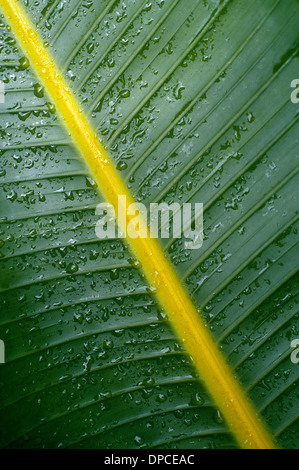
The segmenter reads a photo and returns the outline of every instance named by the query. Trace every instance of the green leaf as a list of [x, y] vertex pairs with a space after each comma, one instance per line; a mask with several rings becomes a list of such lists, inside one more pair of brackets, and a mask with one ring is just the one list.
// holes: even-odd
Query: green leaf
[[[295, 196], [298, 183], [296, 151], [297, 115], [298, 105], [291, 102], [292, 83], [298, 69], [298, 1], [219, 0], [91, 1], [45, 1], [21, 2], [103, 141], [136, 200], [148, 205], [152, 202], [202, 202], [204, 206], [204, 242], [200, 250], [185, 250], [183, 240], [159, 240], [201, 312], [208, 326], [237, 377], [278, 444], [284, 448], [298, 447], [298, 365], [291, 362], [291, 340], [298, 338], [297, 214]], [[95, 206], [102, 201], [92, 177], [29, 63], [18, 47], [10, 27], [1, 18], [1, 77], [5, 85], [5, 104], [1, 104], [0, 235], [1, 302], [0, 337], [5, 343], [6, 363], [0, 366], [1, 447], [184, 448], [236, 448], [236, 443], [167, 321], [139, 266], [123, 240], [99, 240], [95, 233]]]

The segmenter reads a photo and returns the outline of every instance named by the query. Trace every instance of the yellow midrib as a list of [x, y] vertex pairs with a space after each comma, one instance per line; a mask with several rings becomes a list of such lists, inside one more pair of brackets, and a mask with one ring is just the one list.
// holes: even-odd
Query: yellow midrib
[[[190, 355], [198, 372], [229, 426], [240, 446], [244, 448], [274, 448], [273, 441], [231, 371], [210, 334], [173, 268], [165, 256], [158, 242], [151, 238], [137, 238], [127, 241], [141, 262], [143, 270], [149, 282], [155, 289], [155, 294], [163, 307], [174, 329]], [[1, 0], [1, 7], [38, 76], [44, 85], [91, 170], [101, 190], [109, 203], [115, 207], [117, 214], [118, 202], [118, 195], [126, 195], [126, 206], [121, 209], [125, 210], [134, 200], [114, 167], [109, 156], [101, 144], [96, 134], [79, 107], [74, 96], [61, 76], [54, 62], [47, 51], [18, 3], [14, 0]]]

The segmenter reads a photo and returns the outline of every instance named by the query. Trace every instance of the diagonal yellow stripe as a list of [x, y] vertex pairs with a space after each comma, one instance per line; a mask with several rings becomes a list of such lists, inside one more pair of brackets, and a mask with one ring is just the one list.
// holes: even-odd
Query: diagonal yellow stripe
[[[239, 443], [242, 448], [275, 448], [272, 440], [221, 354], [174, 270], [166, 258], [158, 242], [154, 238], [142, 238], [130, 239], [130, 246], [139, 259], [150, 284], [155, 288], [156, 296], [165, 310], [178, 336], [182, 340], [187, 351], [191, 356], [195, 366]], [[75, 98], [62, 78], [51, 57], [16, 0], [1, 0], [1, 6], [21, 45], [47, 90], [86, 161], [106, 198], [117, 210], [118, 206], [118, 195], [126, 195], [126, 205], [120, 209], [125, 210], [134, 201], [114, 167], [106, 151], [101, 144], [96, 134], [86, 119]], [[148, 230], [144, 224], [143, 230]]]

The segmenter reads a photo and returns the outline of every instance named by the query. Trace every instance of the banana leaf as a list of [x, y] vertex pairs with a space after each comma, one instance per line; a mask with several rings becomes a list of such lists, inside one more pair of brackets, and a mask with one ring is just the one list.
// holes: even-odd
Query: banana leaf
[[[298, 133], [296, 89], [291, 85], [298, 75], [298, 2], [294, 0], [154, 0], [147, 2], [140, 0], [41, 0], [34, 2], [22, 0], [21, 4], [109, 153], [118, 171], [135, 198], [149, 208], [151, 203], [204, 203], [204, 237], [201, 249], [186, 249], [183, 238], [159, 239], [159, 243], [182, 281], [241, 386], [279, 447], [299, 448], [298, 391], [299, 365], [292, 357], [292, 342], [299, 337], [298, 311], [297, 214], [298, 163], [297, 140]], [[29, 59], [24, 54], [5, 15], [0, 16], [0, 75], [5, 95], [0, 105], [1, 136], [0, 147], [0, 337], [5, 347], [5, 363], [0, 365], [0, 448], [170, 448], [238, 448], [238, 444], [174, 330], [127, 241], [123, 238], [100, 240], [96, 237], [97, 205], [105, 201], [91, 173]]]

